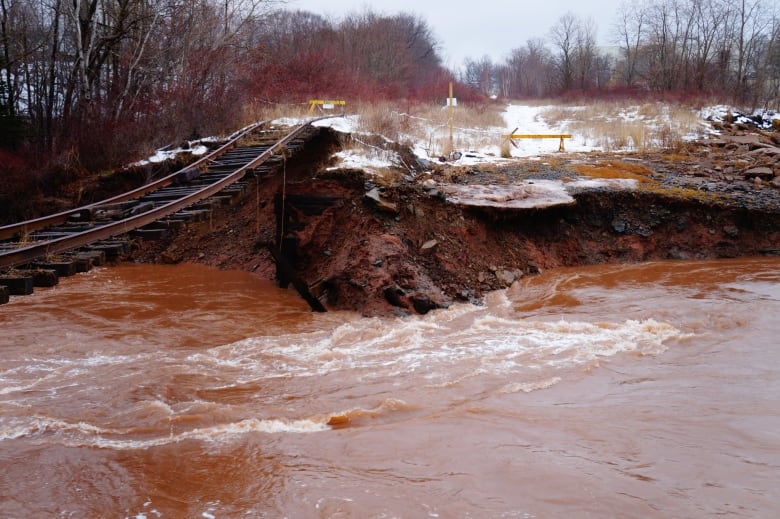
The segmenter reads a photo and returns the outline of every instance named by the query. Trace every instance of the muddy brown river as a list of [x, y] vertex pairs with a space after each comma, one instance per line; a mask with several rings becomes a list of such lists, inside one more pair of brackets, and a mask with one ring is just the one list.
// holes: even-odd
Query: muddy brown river
[[630, 518], [779, 517], [780, 500], [780, 259], [746, 259], [709, 262], [682, 262], [562, 269], [522, 280], [507, 291], [490, 294], [483, 306], [459, 305], [421, 317], [372, 320], [347, 313], [312, 314], [296, 294], [242, 272], [222, 272], [199, 266], [121, 266], [94, 270], [0, 307], [0, 516], [7, 518], [446, 518], [623, 517]]

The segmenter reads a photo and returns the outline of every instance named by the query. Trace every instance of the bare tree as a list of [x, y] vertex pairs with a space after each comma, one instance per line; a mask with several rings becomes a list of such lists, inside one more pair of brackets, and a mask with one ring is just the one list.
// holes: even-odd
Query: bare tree
[[729, 13], [727, 25], [729, 32], [726, 37], [726, 46], [731, 57], [731, 65], [733, 77], [732, 86], [732, 92], [737, 99], [747, 100], [752, 90], [751, 81], [754, 77], [755, 70], [758, 66], [757, 62], [759, 46], [762, 38], [766, 33], [770, 26], [772, 18], [768, 16], [760, 0], [728, 0], [727, 4]]
[[505, 96], [514, 98], [531, 97], [541, 97], [550, 93], [555, 80], [555, 67], [552, 56], [542, 39], [527, 40], [526, 46], [512, 50], [504, 67], [503, 76]]
[[645, 35], [646, 6], [636, 1], [629, 2], [625, 0], [620, 6], [617, 14], [618, 20], [614, 27], [617, 35], [617, 40], [621, 46], [623, 61], [620, 66], [622, 79], [625, 86], [630, 87], [634, 86], [637, 79], [639, 58]]
[[551, 29], [550, 34], [553, 44], [558, 52], [556, 60], [559, 73], [559, 87], [564, 91], [571, 89], [574, 84], [575, 67], [574, 63], [575, 57], [575, 47], [579, 23], [578, 19], [573, 13], [569, 12], [561, 17]]
[[574, 66], [578, 89], [579, 88], [583, 90], [598, 85], [598, 78], [596, 74], [596, 67], [598, 55], [596, 47], [596, 25], [592, 18], [580, 19], [576, 28], [574, 54]]
[[491, 95], [498, 92], [497, 70], [489, 56], [485, 55], [480, 60], [467, 59], [464, 64], [464, 68], [461, 81], [473, 88], [476, 91], [486, 96]]

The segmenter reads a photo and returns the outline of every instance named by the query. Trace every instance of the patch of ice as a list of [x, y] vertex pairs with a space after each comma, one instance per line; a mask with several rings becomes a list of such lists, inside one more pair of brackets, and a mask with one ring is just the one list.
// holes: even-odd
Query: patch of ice
[[569, 192], [575, 188], [586, 189], [609, 187], [615, 189], [635, 189], [637, 184], [636, 180], [630, 179], [584, 179], [567, 182], [555, 180], [534, 179], [511, 185], [460, 185], [442, 184], [439, 188], [446, 193], [448, 201], [454, 204], [481, 207], [491, 207], [511, 209], [522, 209], [543, 208], [574, 203], [574, 199]]
[[296, 118], [280, 118], [272, 121], [271, 124], [272, 127], [283, 126], [296, 126], [302, 123], [304, 119]]
[[551, 206], [573, 204], [574, 200], [561, 181], [541, 180], [528, 181], [515, 185], [441, 185], [440, 189], [447, 194], [448, 201], [460, 205], [514, 209], [542, 208]]
[[583, 179], [570, 182], [566, 184], [568, 187], [577, 188], [598, 188], [607, 187], [615, 189], [636, 189], [638, 182], [634, 179]]

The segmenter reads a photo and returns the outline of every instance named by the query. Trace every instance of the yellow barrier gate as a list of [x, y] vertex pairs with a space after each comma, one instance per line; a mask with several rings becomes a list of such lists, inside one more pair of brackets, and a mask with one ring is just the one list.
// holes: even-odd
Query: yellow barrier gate
[[316, 106], [319, 106], [323, 109], [331, 110], [338, 106], [345, 106], [347, 101], [341, 100], [319, 100], [313, 99], [309, 101], [310, 108], [309, 112], [313, 112]]
[[510, 143], [517, 148], [517, 143], [513, 141], [516, 139], [533, 139], [556, 138], [560, 139], [559, 148], [558, 152], [565, 152], [564, 139], [572, 138], [572, 134], [516, 134], [517, 128], [515, 128], [510, 135], [505, 135], [504, 138], [509, 140]]

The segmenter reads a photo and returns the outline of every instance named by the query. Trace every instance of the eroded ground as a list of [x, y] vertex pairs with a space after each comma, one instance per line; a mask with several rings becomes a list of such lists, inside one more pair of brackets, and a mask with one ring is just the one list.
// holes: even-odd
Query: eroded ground
[[[780, 253], [780, 174], [778, 134], [731, 125], [718, 140], [686, 145], [673, 153], [635, 154], [557, 154], [537, 160], [519, 160], [510, 164], [460, 167], [442, 163], [418, 165], [411, 156], [404, 161], [413, 167], [380, 180], [361, 171], [329, 168], [328, 159], [340, 141], [327, 129], [287, 164], [284, 189], [281, 176], [254, 183], [240, 199], [216, 212], [211, 220], [189, 224], [168, 241], [142, 243], [134, 254], [135, 261], [200, 262], [223, 268], [241, 268], [273, 280], [277, 268], [267, 247], [283, 235], [297, 274], [328, 308], [357, 311], [369, 316], [425, 312], [458, 300], [477, 302], [486, 292], [506, 287], [519, 278], [561, 266], [674, 259], [704, 259]], [[532, 203], [541, 185], [559, 185], [563, 199]], [[492, 203], [465, 202], [459, 193], [475, 192]], [[283, 195], [287, 201], [282, 222], [278, 204], [275, 212], [274, 197]]]

